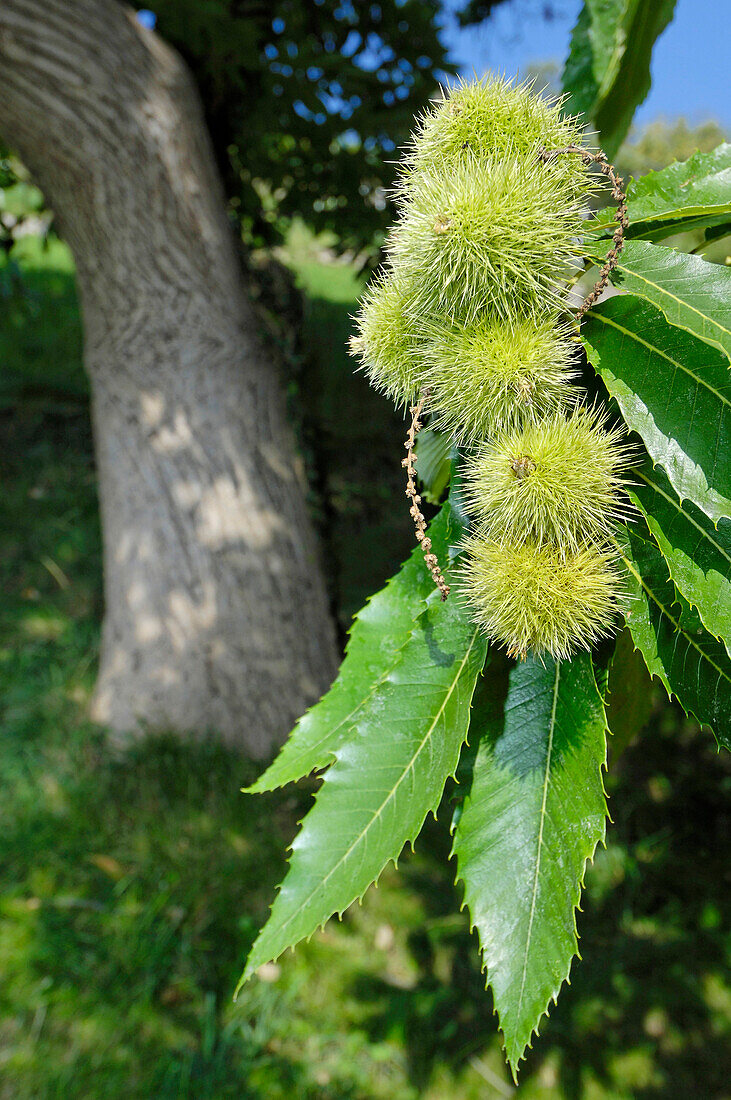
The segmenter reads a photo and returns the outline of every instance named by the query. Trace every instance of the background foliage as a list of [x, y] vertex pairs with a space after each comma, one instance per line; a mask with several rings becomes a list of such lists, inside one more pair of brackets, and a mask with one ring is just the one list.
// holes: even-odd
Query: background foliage
[[335, 230], [343, 247], [367, 245], [388, 223], [382, 189], [391, 183], [393, 152], [409, 132], [413, 115], [425, 105], [439, 79], [453, 71], [437, 33], [438, 0], [404, 0], [397, 4], [280, 0], [268, 5], [255, 0], [160, 0], [155, 6], [160, 32], [179, 49], [191, 67], [201, 91], [208, 124], [233, 210], [250, 244], [272, 243], [283, 220], [299, 212], [314, 228]]

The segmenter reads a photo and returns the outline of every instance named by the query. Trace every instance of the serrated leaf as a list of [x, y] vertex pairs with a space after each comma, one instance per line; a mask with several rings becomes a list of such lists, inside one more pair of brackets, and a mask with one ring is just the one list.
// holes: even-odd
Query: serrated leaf
[[731, 521], [724, 519], [716, 526], [698, 509], [688, 502], [681, 503], [662, 470], [647, 462], [643, 467], [632, 471], [633, 488], [630, 492], [631, 498], [641, 511], [666, 561], [672, 579], [680, 593], [696, 608], [705, 628], [713, 635], [725, 642], [727, 650], [731, 656]]
[[[504, 712], [488, 717], [482, 730], [467, 795], [454, 834], [454, 850], [473, 926], [477, 928], [487, 975], [505, 1039], [505, 1050], [514, 1074], [534, 1031], [568, 975], [577, 947], [575, 914], [586, 865], [605, 833], [606, 807], [601, 770], [606, 762], [606, 726], [603, 703], [596, 686], [589, 655], [581, 655], [568, 662], [528, 660], [512, 668]], [[470, 738], [479, 732], [472, 725]]]
[[640, 652], [635, 648], [630, 631], [626, 626], [619, 636], [609, 667], [608, 686], [606, 705], [607, 724], [611, 733], [610, 748], [612, 761], [618, 757], [647, 723], [653, 711], [653, 689], [652, 680]]
[[619, 406], [627, 425], [641, 436], [651, 459], [663, 466], [680, 499], [689, 499], [715, 523], [731, 514], [731, 464], [728, 457], [731, 444], [731, 376], [725, 356], [676, 326], [669, 325], [660, 311], [633, 295], [618, 295], [590, 311], [580, 334], [590, 360]]
[[360, 898], [390, 860], [396, 861], [406, 843], [414, 841], [429, 811], [436, 812], [447, 778], [454, 774], [468, 729], [470, 705], [477, 677], [485, 662], [486, 642], [453, 595], [443, 604], [434, 591], [398, 661], [361, 711], [357, 727], [348, 740], [335, 750], [335, 758], [293, 845], [290, 866], [268, 921], [251, 950], [242, 983], [260, 966], [310, 935], [334, 913], [340, 914], [355, 900]]
[[650, 59], [655, 41], [671, 20], [674, 12], [675, 0], [585, 0], [571, 39], [570, 51], [563, 74], [563, 89], [569, 96], [567, 109], [573, 113], [584, 113], [599, 132], [600, 143], [608, 156], [612, 156], [627, 133], [637, 106], [643, 102], [650, 88]]
[[[300, 719], [274, 761], [246, 793], [256, 793], [271, 790], [297, 780], [330, 763], [336, 749], [357, 726], [361, 711], [398, 659], [400, 650], [407, 642], [415, 621], [425, 608], [427, 599], [434, 589], [433, 581], [425, 565], [421, 549], [417, 546], [401, 569], [364, 607], [355, 617], [345, 655], [335, 682], [323, 698]], [[462, 528], [447, 502], [428, 528], [435, 552], [440, 558], [445, 556], [448, 542], [459, 537]]]
[[705, 630], [697, 613], [675, 589], [662, 554], [647, 532], [630, 529], [624, 558], [628, 571], [628, 583], [634, 601], [626, 619], [634, 642], [641, 652], [650, 673], [660, 679], [669, 694], [674, 694], [685, 711], [713, 730], [719, 745], [731, 750], [731, 661], [723, 645]]
[[[699, 257], [647, 242], [648, 241], [627, 241], [611, 276], [614, 284], [649, 301], [661, 310], [670, 324], [682, 328], [731, 356], [731, 270], [721, 265], [708, 262]], [[604, 258], [603, 250], [595, 250], [592, 246], [591, 253]]]
[[659, 171], [650, 172], [630, 182], [627, 190], [628, 214], [632, 233], [647, 236], [654, 230], [664, 235], [701, 224], [707, 225], [727, 218], [731, 210], [731, 144], [723, 143], [709, 153], [695, 153], [685, 162], [676, 162]]

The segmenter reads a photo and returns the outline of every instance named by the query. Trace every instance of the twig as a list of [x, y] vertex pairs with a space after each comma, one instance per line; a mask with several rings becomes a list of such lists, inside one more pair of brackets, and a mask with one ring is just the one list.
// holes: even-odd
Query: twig
[[584, 315], [597, 301], [609, 282], [610, 275], [617, 263], [624, 244], [624, 238], [628, 223], [626, 196], [623, 187], [623, 180], [602, 151], [594, 153], [575, 145], [550, 150], [539, 150], [538, 158], [546, 164], [556, 155], [573, 154], [579, 156], [585, 164], [597, 164], [601, 173], [609, 179], [612, 186], [612, 196], [617, 202], [617, 227], [613, 235], [613, 246], [608, 252], [598, 280], [590, 293], [584, 300], [576, 315], [579, 324]]
[[417, 457], [414, 453], [415, 438], [421, 427], [421, 415], [429, 396], [428, 388], [420, 397], [416, 405], [410, 407], [412, 419], [405, 444], [407, 455], [402, 461], [402, 465], [407, 471], [407, 483], [406, 494], [411, 500], [410, 513], [414, 520], [416, 539], [421, 545], [426, 564], [441, 595], [442, 601], [446, 600], [450, 590], [441, 571], [437, 557], [433, 552], [431, 539], [427, 536], [425, 519], [419, 508], [422, 499], [417, 492], [415, 481], [415, 470]]

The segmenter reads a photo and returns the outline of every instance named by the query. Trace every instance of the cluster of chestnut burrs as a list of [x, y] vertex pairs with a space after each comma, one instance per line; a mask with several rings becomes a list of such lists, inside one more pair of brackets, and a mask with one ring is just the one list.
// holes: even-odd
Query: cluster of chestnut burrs
[[579, 310], [579, 319], [602, 292], [622, 244], [627, 215], [621, 183], [603, 154], [585, 149], [581, 125], [527, 86], [495, 79], [460, 84], [422, 116], [401, 163], [395, 197], [400, 215], [387, 240], [387, 265], [365, 292], [351, 345], [374, 385], [412, 413], [405, 463], [412, 515], [430, 569], [444, 599], [450, 593], [429, 539], [415, 481], [414, 438], [427, 411], [431, 427], [450, 434], [464, 454], [465, 496], [474, 523], [455, 580], [477, 623], [512, 654], [548, 653], [558, 660], [610, 633], [624, 592], [615, 531], [630, 507], [622, 491], [631, 455], [620, 430], [609, 426], [605, 412], [586, 404], [576, 382], [577, 319], [569, 313], [567, 286], [581, 259], [588, 199], [600, 183], [592, 165], [609, 178], [618, 206], [618, 227], [598, 283]]

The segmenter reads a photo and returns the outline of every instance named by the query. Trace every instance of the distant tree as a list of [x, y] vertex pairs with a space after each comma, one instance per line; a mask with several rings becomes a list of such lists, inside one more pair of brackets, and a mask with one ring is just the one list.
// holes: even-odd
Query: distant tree
[[710, 152], [726, 139], [726, 131], [716, 122], [712, 120], [691, 127], [684, 118], [671, 120], [660, 118], [630, 134], [629, 139], [622, 144], [618, 157], [619, 169], [627, 176], [638, 177], [649, 171], [657, 171], [676, 161], [686, 161], [694, 152]]

